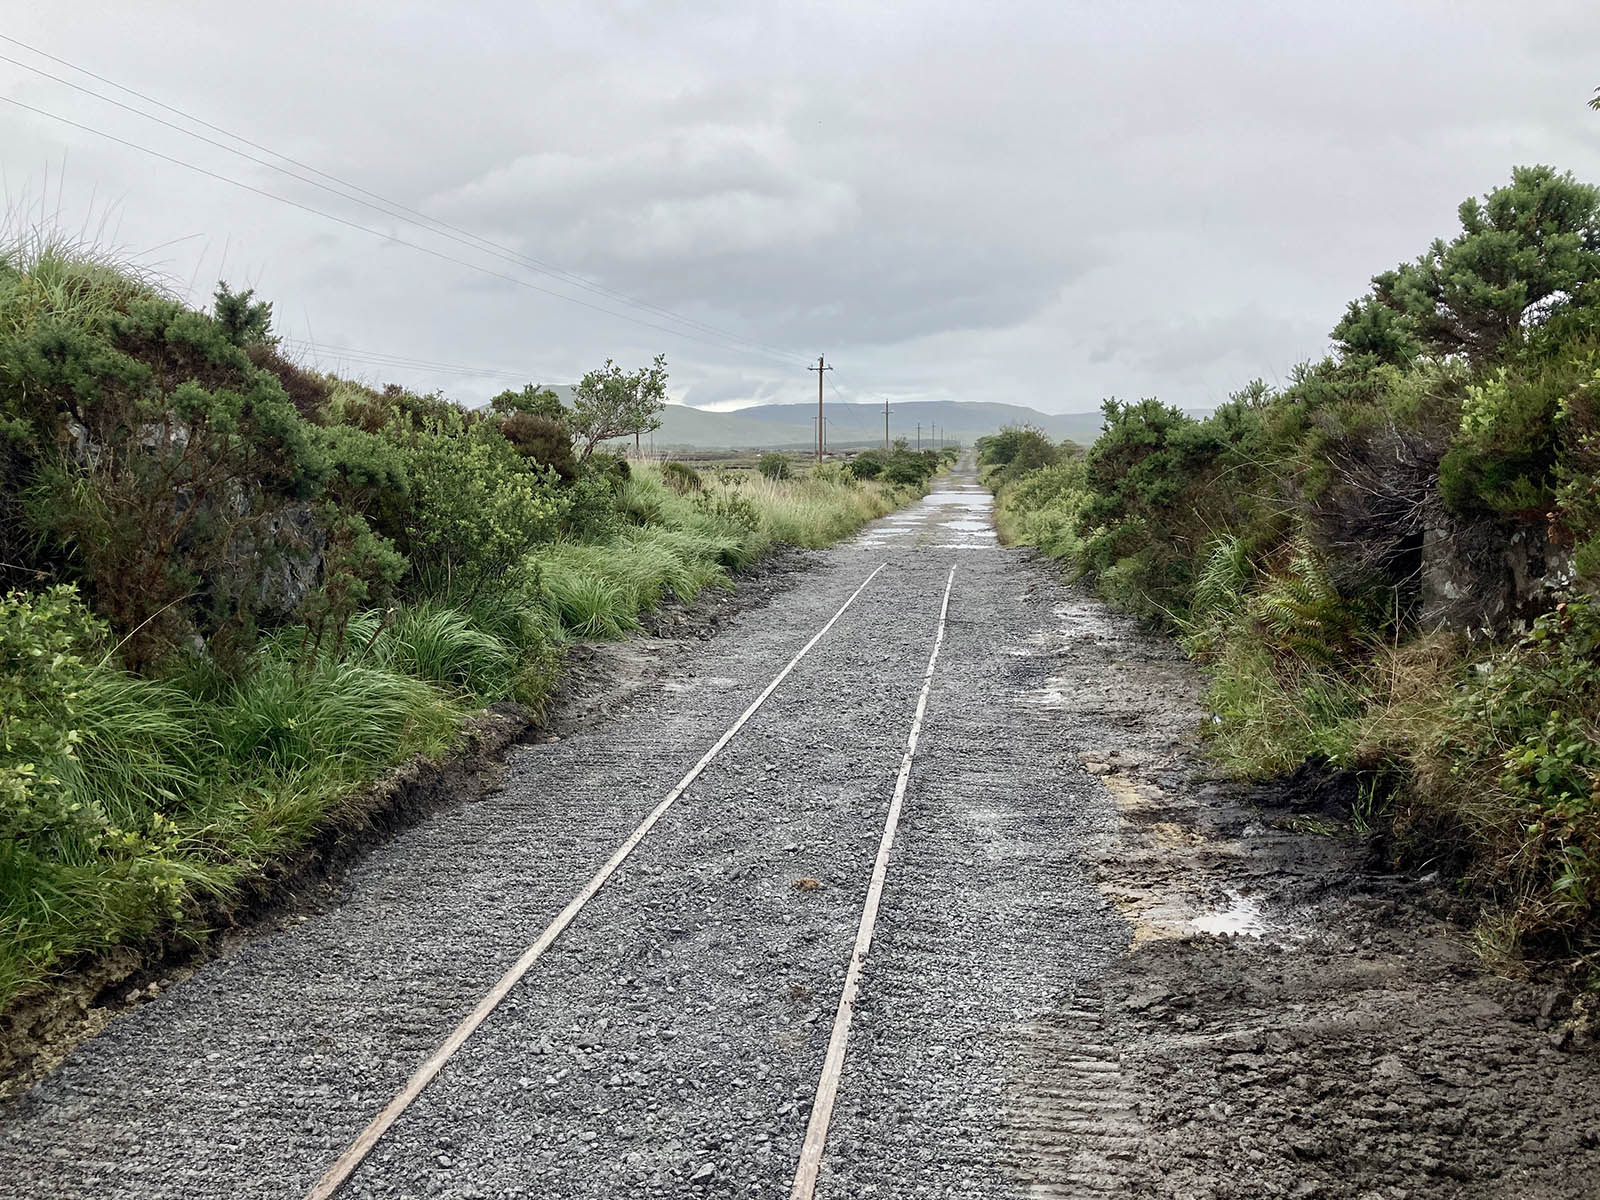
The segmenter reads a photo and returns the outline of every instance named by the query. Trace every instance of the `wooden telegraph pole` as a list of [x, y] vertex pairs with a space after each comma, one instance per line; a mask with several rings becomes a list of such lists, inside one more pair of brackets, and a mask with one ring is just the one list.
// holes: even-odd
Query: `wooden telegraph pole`
[[920, 453], [921, 447], [921, 422], [917, 422], [917, 448]]
[[815, 444], [816, 452], [816, 461], [820, 465], [822, 461], [825, 445], [823, 407], [823, 392], [824, 372], [833, 368], [825, 364], [824, 357], [820, 355], [817, 366], [806, 368], [818, 372], [818, 394], [817, 427]]
[[884, 403], [884, 449], [886, 453], [890, 450], [889, 400], [885, 396]]

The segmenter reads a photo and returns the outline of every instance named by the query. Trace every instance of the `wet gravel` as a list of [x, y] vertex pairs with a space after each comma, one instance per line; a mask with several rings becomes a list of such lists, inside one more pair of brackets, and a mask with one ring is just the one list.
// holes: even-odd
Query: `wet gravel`
[[[1591, 1195], [1593, 1137], [1561, 1127], [1563, 1108], [1589, 1124], [1600, 1073], [1514, 985], [1485, 980], [1454, 931], [1419, 922], [1411, 899], [1396, 898], [1378, 919], [1351, 891], [1361, 867], [1322, 841], [1279, 829], [1229, 790], [1195, 779], [1191, 749], [1200, 682], [1173, 647], [1058, 585], [1049, 565], [995, 545], [984, 495], [968, 475], [844, 545], [812, 557], [802, 585], [780, 591], [686, 652], [656, 641], [623, 696], [556, 740], [517, 749], [499, 792], [435, 814], [358, 863], [327, 907], [246, 942], [115, 1022], [0, 1118], [0, 1197], [299, 1197], [642, 818], [878, 564], [889, 564], [372, 1152], [341, 1194], [350, 1197], [787, 1196], [950, 564], [958, 565], [948, 626], [865, 976], [817, 1195], [824, 1197], [1426, 1197]], [[1263, 939], [1203, 936], [1193, 921], [1245, 888], [1273, 927]]]

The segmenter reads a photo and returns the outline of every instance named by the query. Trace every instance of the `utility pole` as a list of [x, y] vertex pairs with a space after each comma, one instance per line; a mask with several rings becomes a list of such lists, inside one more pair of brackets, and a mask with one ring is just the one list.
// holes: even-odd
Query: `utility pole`
[[921, 439], [921, 424], [920, 420], [917, 424], [917, 439], [916, 443], [917, 449], [920, 453], [921, 445], [920, 446]]
[[884, 397], [884, 449], [887, 454], [890, 448], [890, 436], [889, 415], [890, 409], [888, 397]]
[[833, 368], [825, 364], [824, 356], [819, 355], [818, 366], [806, 368], [818, 372], [818, 393], [817, 430], [815, 443], [817, 464], [821, 464], [825, 446], [824, 434], [823, 401], [823, 392], [824, 372]]

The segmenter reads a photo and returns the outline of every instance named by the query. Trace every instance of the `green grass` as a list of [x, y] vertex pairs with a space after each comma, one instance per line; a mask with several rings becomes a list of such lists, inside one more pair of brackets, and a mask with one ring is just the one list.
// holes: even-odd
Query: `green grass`
[[[871, 520], [891, 512], [916, 494], [878, 481], [854, 482], [835, 464], [799, 472], [789, 480], [770, 480], [755, 474], [706, 471], [701, 496], [680, 496], [663, 484], [658, 466], [643, 462], [635, 465], [623, 502], [625, 511], [651, 513], [667, 528], [697, 533], [718, 544], [723, 562], [736, 567], [754, 559], [776, 542], [816, 549], [852, 535]], [[743, 528], [711, 510], [720, 501], [741, 500], [749, 506], [754, 524]]]
[[112, 312], [125, 311], [134, 301], [162, 294], [156, 282], [115, 255], [42, 225], [10, 230], [0, 248], [0, 332], [20, 334], [47, 315], [92, 328]]
[[709, 473], [703, 493], [683, 496], [664, 486], [656, 468], [641, 463], [627, 484], [619, 507], [635, 521], [607, 540], [533, 546], [524, 569], [500, 587], [416, 600], [387, 613], [358, 614], [339, 637], [316, 646], [301, 627], [285, 627], [263, 638], [247, 674], [231, 679], [204, 658], [173, 663], [161, 679], [139, 678], [106, 661], [93, 669], [83, 693], [76, 748], [64, 778], [85, 819], [0, 848], [0, 1008], [78, 959], [166, 931], [199, 937], [196, 915], [226, 905], [242, 885], [341, 819], [341, 807], [356, 790], [413, 757], [448, 754], [471, 712], [509, 695], [537, 707], [553, 688], [564, 642], [621, 637], [638, 627], [641, 613], [731, 584], [730, 574], [781, 543], [817, 547], [849, 535], [910, 497], [910, 490], [855, 483], [828, 469], [782, 482]]

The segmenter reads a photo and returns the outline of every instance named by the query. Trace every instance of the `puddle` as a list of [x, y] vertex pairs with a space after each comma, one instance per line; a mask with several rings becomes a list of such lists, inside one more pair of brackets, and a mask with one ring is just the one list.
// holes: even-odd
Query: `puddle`
[[1267, 930], [1263, 910], [1259, 904], [1237, 892], [1229, 891], [1230, 902], [1227, 907], [1190, 920], [1190, 925], [1201, 932], [1222, 936], [1246, 936], [1260, 938]]
[[1065, 706], [1067, 699], [1067, 692], [1060, 686], [1047, 686], [1028, 690], [1023, 697], [1025, 703], [1038, 706], [1052, 708]]
[[721, 690], [738, 686], [738, 680], [724, 677], [692, 677], [682, 680], [669, 679], [661, 681], [659, 685], [662, 690], [672, 692], [690, 692], [704, 689]]
[[904, 544], [909, 534], [923, 539], [930, 534], [956, 540], [933, 543], [930, 548], [937, 550], [968, 550], [989, 548], [998, 541], [989, 519], [993, 506], [993, 496], [986, 490], [975, 488], [971, 490], [948, 490], [932, 492], [911, 507], [883, 518], [858, 535], [857, 544], [866, 547], [880, 547], [892, 543]]
[[932, 506], [954, 505], [976, 510], [986, 511], [992, 508], [993, 502], [992, 494], [979, 490], [970, 492], [962, 491], [939, 491], [931, 492], [924, 498], [923, 503]]

